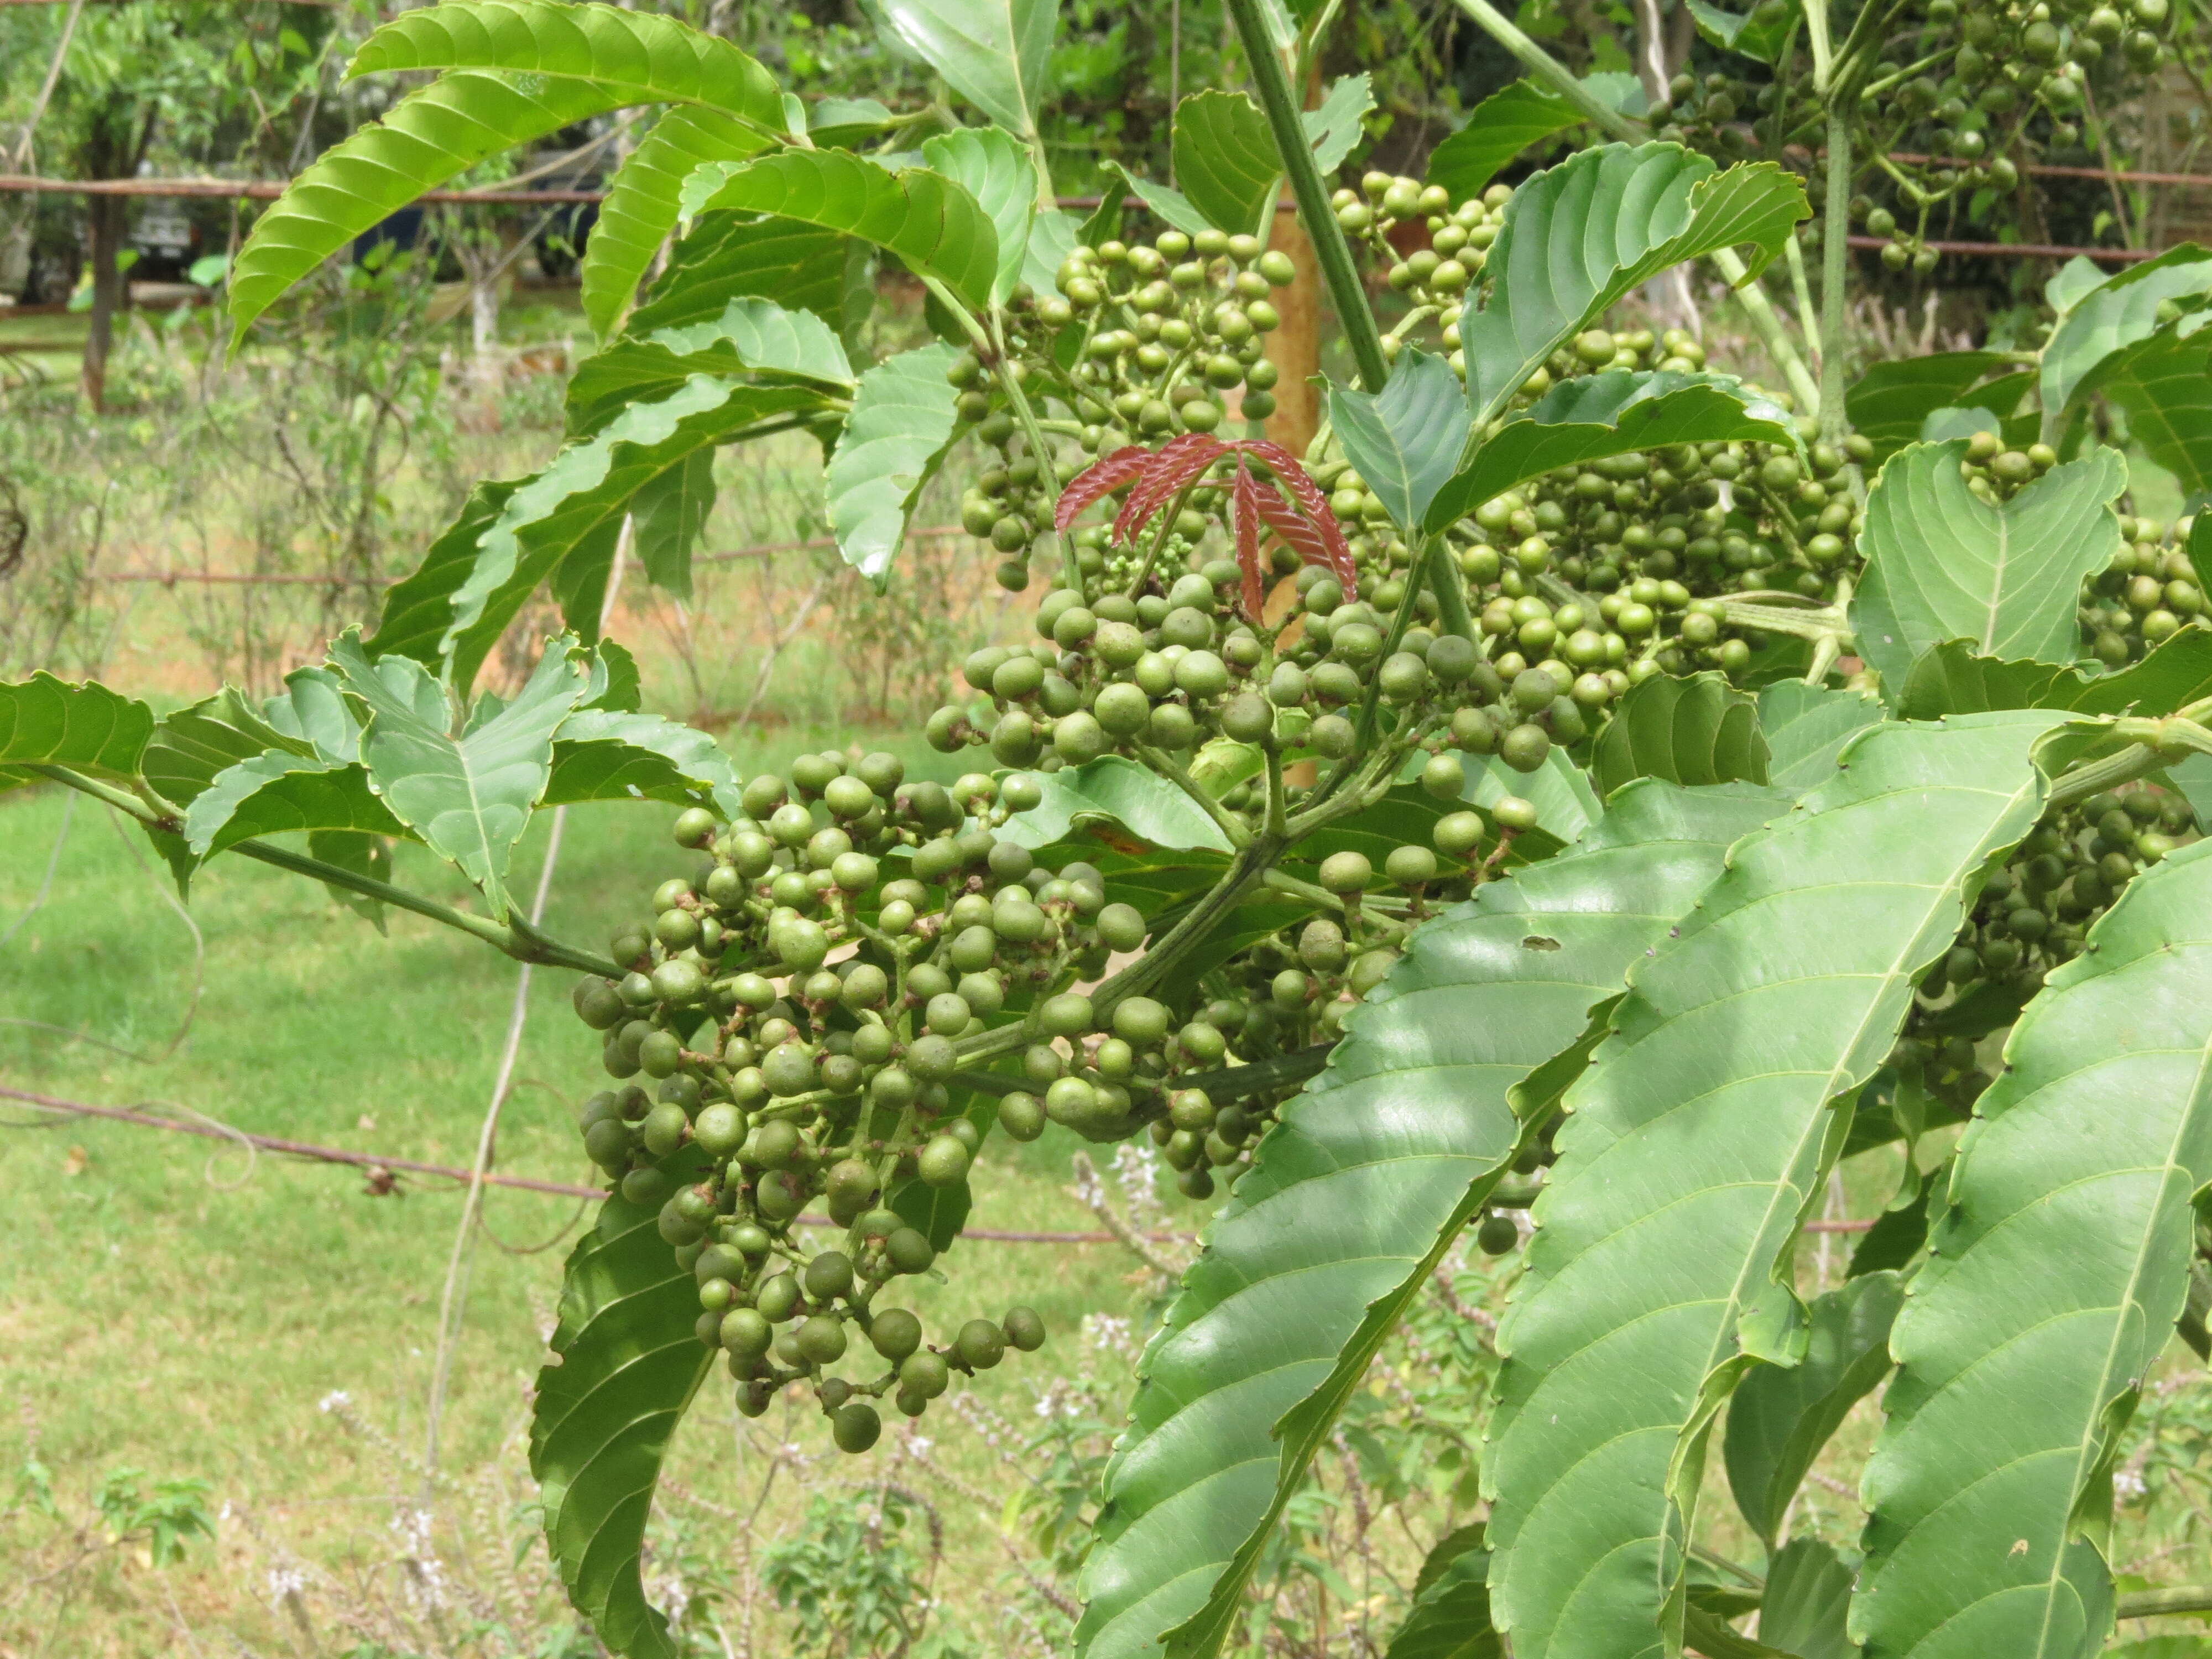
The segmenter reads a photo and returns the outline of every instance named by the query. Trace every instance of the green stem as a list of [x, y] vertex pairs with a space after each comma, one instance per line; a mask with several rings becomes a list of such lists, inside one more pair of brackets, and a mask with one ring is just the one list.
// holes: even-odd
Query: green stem
[[1607, 105], [1539, 45], [1485, 0], [1455, 0], [1455, 3], [1535, 77], [1545, 82], [1586, 118], [1615, 137], [1629, 143], [1638, 143], [1650, 136], [1644, 125]]
[[1301, 898], [1322, 908], [1341, 914], [1345, 909], [1345, 902], [1340, 897], [1316, 884], [1300, 880], [1279, 870], [1270, 870], [1263, 875], [1262, 883], [1268, 889]]
[[2117, 1597], [2116, 1617], [2124, 1620], [2212, 1611], [2212, 1585], [2194, 1585], [2155, 1589], [2124, 1595]]
[[1228, 9], [1237, 30], [1297, 204], [1364, 386], [1371, 392], [1382, 392], [1389, 377], [1378, 329], [1343, 233], [1335, 218], [1282, 62], [1272, 48], [1258, 0], [1228, 0]]
[[[552, 939], [517, 917], [507, 925], [463, 912], [427, 897], [327, 862], [250, 839], [226, 849], [253, 860], [343, 889], [445, 924], [493, 945], [515, 960], [620, 979], [623, 971], [617, 963]], [[128, 814], [149, 829], [176, 834], [181, 827], [178, 821], [163, 817], [134, 795], [60, 766], [34, 765], [26, 769], [96, 798]]]
[[1248, 826], [1224, 808], [1195, 781], [1187, 769], [1165, 751], [1146, 744], [1132, 744], [1136, 755], [1150, 769], [1170, 780], [1210, 817], [1234, 847], [1242, 848], [1250, 843], [1251, 833]]
[[1721, 249], [1711, 255], [1714, 265], [1726, 280], [1770, 358], [1782, 372], [1805, 413], [1817, 413], [1820, 402], [1819, 386], [1788, 337], [1782, 320], [1741, 258], [1731, 249]]
[[2082, 764], [2065, 773], [2054, 782], [2045, 803], [2046, 810], [2067, 810], [2105, 790], [2147, 775], [2168, 762], [2150, 744], [2133, 744], [2116, 754]]
[[1826, 337], [1826, 329], [1817, 318], [1801, 242], [1793, 234], [1785, 245], [1785, 257], [1797, 309], [1800, 330], [1814, 357], [1825, 367], [1826, 355], [1823, 343]]
[[1845, 371], [1845, 337], [1849, 319], [1846, 289], [1850, 226], [1849, 201], [1852, 175], [1850, 123], [1842, 97], [1831, 97], [1828, 109], [1826, 204], [1822, 253], [1820, 393], [1818, 410], [1822, 439], [1840, 449], [1846, 428], [1844, 379]]
[[1446, 539], [1440, 534], [1431, 538], [1424, 552], [1426, 580], [1438, 604], [1440, 623], [1443, 630], [1473, 641], [1476, 636], [1461, 573]]

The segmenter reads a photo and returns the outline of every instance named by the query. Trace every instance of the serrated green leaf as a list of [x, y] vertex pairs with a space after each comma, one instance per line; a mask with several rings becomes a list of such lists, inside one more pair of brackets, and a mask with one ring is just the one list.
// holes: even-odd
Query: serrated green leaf
[[372, 789], [369, 775], [362, 765], [275, 750], [241, 761], [216, 777], [192, 802], [185, 815], [184, 837], [194, 857], [204, 860], [246, 840], [270, 835], [315, 831], [358, 832], [374, 836], [412, 836]]
[[729, 375], [752, 371], [793, 377], [849, 393], [856, 378], [842, 343], [828, 323], [811, 312], [790, 311], [769, 298], [745, 295], [731, 298], [714, 319], [627, 335], [580, 363], [571, 378], [566, 398], [569, 440], [587, 437], [630, 404], [668, 396], [694, 374]]
[[1815, 1538], [1802, 1536], [1791, 1540], [1770, 1561], [1759, 1622], [1762, 1639], [1798, 1659], [1859, 1659], [1859, 1650], [1849, 1637], [1846, 1621], [1854, 1576], [1831, 1546]]
[[1109, 173], [1121, 178], [1128, 192], [1138, 197], [1154, 215], [1172, 228], [1193, 236], [1213, 228], [1209, 220], [1180, 191], [1132, 173], [1117, 161], [1105, 163]]
[[[161, 798], [179, 807], [189, 806], [218, 775], [241, 761], [291, 743], [234, 689], [228, 689], [164, 717], [156, 726], [141, 759], [141, 775]], [[297, 746], [312, 754], [312, 745], [302, 743]]]
[[1782, 445], [1802, 451], [1802, 444], [1787, 412], [1731, 377], [1669, 371], [1620, 370], [1566, 380], [1485, 441], [1470, 465], [1443, 483], [1427, 514], [1427, 529], [1439, 530], [1505, 491], [1554, 469], [1677, 444], [1738, 441]]
[[2212, 489], [2212, 333], [2203, 330], [2204, 315], [2185, 319], [2115, 356], [2097, 386], [2104, 396], [2128, 413], [2130, 437], [2152, 461], [2174, 474], [2190, 501], [2201, 501]]
[[825, 493], [829, 520], [842, 559], [868, 577], [880, 592], [889, 582], [892, 561], [902, 544], [911, 508], [951, 443], [957, 423], [957, 394], [945, 376], [957, 353], [950, 345], [938, 343], [896, 355], [863, 374], [845, 428], [825, 471]]
[[1753, 790], [1691, 792], [1651, 782], [1626, 792], [1584, 847], [1498, 882], [1416, 933], [1382, 987], [1350, 1015], [1325, 1072], [1284, 1108], [1208, 1237], [1141, 1364], [1130, 1424], [1105, 1474], [1105, 1503], [1083, 1583], [1089, 1602], [1076, 1639], [1081, 1659], [1125, 1659], [1165, 1651], [1194, 1659], [1218, 1648], [1268, 1532], [1382, 1339], [1512, 1157], [1521, 1134], [1513, 1096], [1528, 1078], [1583, 1040], [1593, 1007], [1617, 994], [1623, 974], [1718, 872], [1728, 843], [1783, 808], [1778, 798]]
[[455, 685], [471, 685], [485, 654], [540, 584], [551, 580], [571, 628], [586, 641], [596, 639], [607, 574], [622, 521], [643, 488], [757, 425], [802, 417], [826, 408], [821, 392], [804, 386], [749, 385], [711, 375], [692, 375], [667, 398], [629, 405], [587, 440], [565, 447], [547, 466], [526, 480], [479, 487], [457, 525], [434, 544], [421, 568], [391, 595], [373, 648], [425, 661], [451, 656]]
[[2079, 654], [2078, 598], [2084, 578], [2108, 566], [2122, 544], [2111, 503], [2126, 485], [2126, 468], [2116, 453], [2104, 449], [2055, 467], [2000, 507], [1973, 495], [1960, 472], [1966, 444], [1954, 441], [1906, 447], [1885, 465], [1869, 498], [1860, 545], [1868, 564], [1850, 613], [1860, 653], [1895, 696], [1917, 657], [1947, 640], [1970, 639], [1986, 654], [2067, 664]]
[[2140, 876], [2091, 930], [2086, 950], [2053, 973], [2007, 1039], [2004, 1063], [1960, 1145], [1945, 1212], [1891, 1340], [1899, 1372], [1884, 1397], [1887, 1422], [1865, 1475], [1867, 1559], [1852, 1618], [1870, 1656], [2008, 1655], [2027, 1659], [2072, 1659], [2100, 1651], [2112, 1624], [2111, 1479], [2130, 1413], [2185, 1304], [2196, 1223], [2191, 1199], [2212, 1180], [2212, 842], [2197, 842]]
[[789, 151], [746, 162], [711, 162], [695, 170], [682, 184], [681, 204], [686, 218], [724, 210], [787, 217], [854, 235], [898, 254], [917, 275], [936, 277], [975, 309], [987, 309], [1000, 260], [996, 230], [981, 204], [963, 187], [927, 168], [910, 167], [895, 173], [871, 161], [842, 150]]
[[1889, 1370], [1887, 1336], [1905, 1291], [1896, 1273], [1875, 1273], [1851, 1279], [1843, 1286], [1814, 1298], [1808, 1310], [1808, 1342], [1803, 1358], [1793, 1367], [1759, 1364], [1750, 1369], [1729, 1401], [1723, 1460], [1740, 1511], [1771, 1548], [1787, 1510], [1812, 1463], [1855, 1403], [1875, 1388]]
[[1940, 726], [1884, 723], [1846, 746], [1838, 775], [1778, 822], [1735, 844], [1725, 872], [1635, 969], [1606, 1037], [1571, 1091], [1522, 1280], [1498, 1336], [1503, 1364], [1481, 1475], [1491, 1508], [1493, 1616], [1519, 1659], [1638, 1659], [1668, 1651], [1683, 1614], [1685, 1553], [1712, 1419], [1749, 1364], [1802, 1356], [1805, 1316], [1789, 1285], [1789, 1251], [1844, 1142], [1856, 1089], [1882, 1063], [1908, 1011], [1917, 978], [1954, 939], [1983, 871], [2030, 830], [2045, 789], [2030, 749], [2061, 716], [2004, 714], [1963, 717]]
[[740, 161], [760, 153], [769, 143], [756, 128], [721, 111], [699, 106], [681, 106], [664, 111], [611, 177], [584, 250], [580, 272], [581, 301], [586, 319], [602, 339], [613, 330], [635, 296], [637, 289], [678, 218], [681, 182], [695, 167], [710, 161]]
[[1934, 354], [1878, 363], [1869, 368], [1846, 393], [1846, 412], [1853, 430], [1875, 445], [1870, 466], [1877, 468], [1899, 449], [1918, 440], [1924, 420], [1936, 409], [1961, 406], [1985, 407], [2002, 417], [2015, 409], [2034, 376], [2027, 369], [2007, 373], [2011, 361], [2004, 354], [1983, 350]]
[[25, 682], [0, 684], [0, 787], [15, 787], [42, 781], [35, 775], [17, 769], [33, 764], [58, 765], [105, 779], [127, 781], [137, 778], [156, 722], [149, 707], [94, 681], [70, 684], [40, 670]]
[[[928, 139], [921, 149], [927, 167], [966, 189], [993, 222], [997, 238], [997, 271], [989, 289], [989, 303], [1002, 306], [1025, 271], [1033, 216], [1036, 210], [1036, 180], [1030, 151], [1010, 131], [996, 128], [961, 128]], [[1044, 286], [1036, 292], [1052, 293], [1050, 272]]]
[[823, 97], [808, 111], [807, 131], [816, 145], [850, 149], [881, 132], [896, 118], [894, 112], [878, 100], [866, 97], [856, 98]]
[[1486, 1578], [1489, 1554], [1480, 1547], [1481, 1529], [1478, 1524], [1452, 1534], [1425, 1559], [1416, 1586], [1414, 1601], [1385, 1650], [1383, 1659], [1502, 1659], [1503, 1646], [1490, 1622]]
[[1795, 796], [1832, 776], [1838, 751], [1859, 730], [1884, 720], [1887, 713], [1878, 700], [1855, 691], [1830, 690], [1790, 679], [1765, 687], [1759, 694], [1759, 723], [1769, 752], [1769, 782]]
[[[1301, 123], [1320, 171], [1326, 176], [1341, 166], [1364, 133], [1364, 118], [1376, 106], [1370, 76], [1365, 72], [1340, 77], [1330, 85], [1319, 106], [1302, 113]], [[1262, 240], [1266, 240], [1265, 228], [1261, 228]]]
[[645, 338], [664, 328], [679, 328], [718, 319], [732, 300], [752, 296], [766, 297], [790, 310], [817, 314], [842, 337], [852, 321], [846, 301], [849, 240], [834, 230], [788, 219], [757, 219], [731, 212], [706, 215], [675, 245], [666, 270], [628, 323], [630, 334]]
[[[1457, 204], [1481, 192], [1499, 170], [1528, 149], [1543, 140], [1582, 125], [1585, 118], [1566, 99], [1524, 77], [1492, 94], [1476, 106], [1461, 129], [1437, 146], [1430, 157], [1426, 182], [1444, 187]], [[1633, 115], [1644, 112], [1644, 92], [1635, 76], [1602, 73], [1586, 77], [1583, 84], [1614, 106]]]
[[1748, 246], [1754, 273], [1776, 255], [1808, 209], [1796, 178], [1771, 163], [1746, 164], [1717, 173], [1710, 161], [1669, 143], [1595, 147], [1535, 175], [1517, 187], [1485, 268], [1493, 284], [1486, 305], [1462, 315], [1460, 325], [1470, 404], [1480, 424], [1495, 419], [1548, 355], [1641, 283], [1677, 264], [1721, 249]]
[[370, 661], [356, 636], [349, 632], [331, 647], [331, 665], [347, 690], [368, 707], [360, 755], [373, 787], [395, 817], [481, 888], [495, 918], [504, 918], [509, 905], [503, 881], [508, 860], [550, 779], [554, 734], [574, 707], [585, 685], [562, 643], [551, 643], [515, 701], [493, 714], [483, 708], [459, 736], [453, 736], [445, 692], [420, 665], [404, 656]]
[[1595, 745], [1591, 768], [1595, 792], [1603, 799], [1635, 778], [1650, 776], [1689, 787], [1728, 782], [1767, 783], [1769, 752], [1759, 726], [1756, 698], [1729, 685], [1723, 675], [1709, 672], [1686, 678], [1656, 675], [1633, 687], [1620, 699]]
[[1526, 799], [1537, 809], [1539, 830], [1551, 835], [1562, 843], [1574, 842], [1602, 814], [1602, 805], [1583, 771], [1556, 745], [1548, 751], [1544, 763], [1533, 773], [1521, 773], [1495, 757], [1462, 756], [1468, 780], [1463, 793], [1467, 799], [1487, 810], [1509, 794]]
[[540, 1370], [532, 1403], [530, 1463], [540, 1486], [549, 1550], [571, 1601], [611, 1651], [627, 1659], [678, 1659], [665, 1616], [646, 1601], [640, 1568], [643, 1535], [663, 1458], [678, 1423], [712, 1368], [714, 1353], [696, 1336], [697, 1285], [659, 1235], [657, 1212], [611, 1194], [566, 1264], [559, 1322], [550, 1346], [557, 1360]]
[[1409, 346], [1401, 353], [1382, 393], [1375, 394], [1331, 384], [1328, 405], [1333, 428], [1345, 455], [1407, 538], [1419, 538], [1431, 503], [1452, 476], [1468, 430], [1468, 417], [1462, 386], [1448, 362]]
[[1792, 1], [1784, 15], [1776, 18], [1762, 18], [1756, 14], [1741, 15], [1724, 10], [1703, 0], [1686, 0], [1699, 34], [1712, 45], [1772, 66], [1802, 21], [1802, 5]]
[[2037, 661], [2008, 661], [1978, 655], [1966, 641], [1947, 641], [1915, 662], [1900, 694], [1899, 718], [1923, 719], [1996, 708], [2058, 708], [2094, 714], [2166, 715], [2212, 695], [2212, 630], [2191, 627], [2162, 641], [2140, 661], [2118, 672], [2097, 674]]
[[631, 514], [635, 550], [649, 581], [687, 603], [691, 598], [690, 556], [714, 507], [716, 495], [712, 449], [700, 449], [641, 486], [632, 501]]
[[449, 71], [325, 154], [258, 219], [231, 268], [228, 285], [234, 340], [287, 289], [355, 237], [392, 212], [489, 156], [599, 114], [641, 104], [673, 102], [704, 105], [772, 135], [781, 130], [781, 95], [765, 70], [738, 48], [672, 19], [606, 4], [556, 3], [554, 0], [469, 0], [412, 10], [375, 30], [354, 57], [349, 76], [427, 69]]
[[[337, 830], [310, 830], [308, 836], [309, 855], [364, 878], [389, 884], [394, 872], [390, 842], [381, 836]], [[334, 901], [364, 918], [382, 934], [387, 932], [384, 904], [350, 888], [325, 883], [325, 890]]]
[[1084, 239], [1082, 228], [1072, 215], [1056, 207], [1036, 209], [1031, 220], [1022, 270], [1022, 280], [1028, 283], [1033, 292], [1042, 295], [1054, 293], [1058, 270]]
[[1280, 168], [1272, 134], [1257, 105], [1246, 94], [1210, 88], [1184, 98], [1175, 114], [1173, 141], [1176, 180], [1184, 197], [1216, 228], [1232, 234], [1251, 234], [1260, 228], [1261, 218], [1272, 209]]
[[1060, 842], [1082, 824], [1094, 821], [1116, 823], [1153, 848], [1230, 852], [1230, 842], [1214, 820], [1168, 780], [1123, 757], [1107, 756], [1078, 767], [1026, 775], [1042, 792], [1041, 805], [1011, 817], [999, 834], [1032, 849]]
[[1028, 140], [1036, 136], [1038, 114], [1045, 93], [1057, 14], [1055, 0], [881, 0], [881, 9], [896, 39], [937, 70], [951, 88], [998, 125]]
[[633, 711], [580, 708], [568, 714], [555, 732], [551, 772], [540, 805], [643, 798], [683, 805], [711, 803], [726, 819], [741, 817], [740, 781], [727, 757], [709, 733], [657, 716]]
[[2200, 301], [2212, 292], [2212, 251], [2185, 244], [2107, 277], [2075, 298], [2057, 325], [2042, 354], [2039, 394], [2044, 415], [2044, 441], [2056, 444], [2071, 428], [2081, 399], [2097, 389], [2100, 380], [2123, 349], [2150, 337], [2160, 327], [2159, 310], [2169, 301]]

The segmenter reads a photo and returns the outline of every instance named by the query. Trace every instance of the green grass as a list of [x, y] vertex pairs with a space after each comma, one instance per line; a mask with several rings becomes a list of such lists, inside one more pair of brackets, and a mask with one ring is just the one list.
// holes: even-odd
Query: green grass
[[[9, 1241], [0, 1264], [0, 1494], [34, 1447], [74, 1508], [112, 1468], [198, 1477], [313, 1559], [359, 1562], [388, 1552], [388, 1498], [413, 1477], [343, 1435], [316, 1402], [336, 1389], [410, 1451], [420, 1446], [444, 1273], [460, 1205], [453, 1188], [409, 1180], [399, 1196], [368, 1197], [358, 1171], [262, 1157], [143, 1127], [80, 1119], [58, 1121], [0, 1103], [11, 1131], [0, 1187]], [[187, 930], [91, 801], [76, 801], [48, 896], [0, 958], [0, 1015], [84, 1030], [145, 1060], [18, 1024], [0, 1027], [0, 1082], [79, 1101], [198, 1113], [243, 1130], [452, 1164], [469, 1162], [497, 1061], [518, 971], [507, 959], [437, 924], [396, 915], [385, 939], [316, 886], [241, 860], [219, 860], [195, 881], [191, 913], [205, 939], [204, 993], [183, 1042], [164, 1054], [190, 1003], [194, 955]], [[529, 1255], [477, 1250], [446, 1418], [446, 1468], [465, 1471], [494, 1462], [514, 1428], [556, 1299], [564, 1244]], [[1127, 1258], [1117, 1250], [975, 1243], [955, 1255], [946, 1284], [913, 1298], [930, 1324], [1035, 1304], [1057, 1340], [984, 1379], [981, 1393], [1019, 1416], [1039, 1385], [1073, 1364], [1073, 1327], [1087, 1310], [1127, 1308]], [[595, 1037], [568, 1012], [566, 975], [536, 975], [514, 1092], [501, 1123], [498, 1167], [511, 1173], [580, 1183], [590, 1176], [569, 1121], [574, 1103], [602, 1081]], [[601, 807], [571, 811], [546, 923], [559, 936], [598, 943], [689, 858], [666, 839], [667, 807]], [[119, 1567], [58, 1613], [52, 1598], [0, 1599], [0, 1651], [137, 1654], [174, 1651], [175, 1621]], [[984, 1152], [973, 1225], [1082, 1230], [1096, 1221], [1063, 1192], [1073, 1145], [1057, 1132], [1029, 1148], [996, 1140]], [[166, 1577], [189, 1624], [264, 1638], [272, 1615], [238, 1572], [235, 1527]], [[62, 824], [64, 798], [40, 791], [0, 798], [0, 928], [33, 901]], [[672, 1469], [704, 1498], [736, 1501], [726, 1385], [716, 1383], [679, 1439]], [[542, 1244], [576, 1212], [569, 1200], [496, 1189], [487, 1200], [490, 1231], [513, 1245]], [[418, 848], [400, 849], [399, 880], [459, 902], [461, 883]], [[985, 1522], [962, 1517], [953, 1544], [963, 1555], [993, 1547]], [[514, 866], [526, 890], [543, 855], [543, 819]], [[827, 1443], [817, 1426], [799, 1424], [793, 1438]]]

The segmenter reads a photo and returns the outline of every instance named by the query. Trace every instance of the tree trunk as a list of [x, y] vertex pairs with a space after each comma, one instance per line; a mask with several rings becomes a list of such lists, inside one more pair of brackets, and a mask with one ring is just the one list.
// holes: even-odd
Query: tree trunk
[[104, 413], [106, 374], [117, 316], [128, 309], [128, 286], [120, 262], [126, 226], [127, 198], [118, 196], [94, 196], [88, 200], [92, 284], [92, 302], [82, 362], [82, 386], [88, 401], [95, 413]]
[[[1321, 420], [1321, 395], [1314, 381], [1320, 373], [1322, 281], [1317, 255], [1296, 213], [1278, 210], [1270, 236], [1270, 246], [1289, 255], [1297, 271], [1292, 282], [1273, 296], [1281, 321], [1277, 330], [1267, 337], [1266, 353], [1278, 370], [1275, 413], [1265, 422], [1268, 437], [1301, 459], [1318, 432]], [[1321, 83], [1317, 53], [1302, 100], [1309, 110], [1320, 102]]]

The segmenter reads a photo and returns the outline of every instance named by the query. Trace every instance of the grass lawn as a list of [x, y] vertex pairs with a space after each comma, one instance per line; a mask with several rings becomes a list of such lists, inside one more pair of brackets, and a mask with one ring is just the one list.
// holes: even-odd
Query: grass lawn
[[[262, 1578], [289, 1552], [340, 1571], [363, 1572], [392, 1557], [393, 1502], [420, 1489], [402, 1458], [420, 1455], [443, 1282], [461, 1201], [453, 1188], [410, 1180], [398, 1196], [370, 1197], [358, 1171], [261, 1157], [146, 1128], [0, 1106], [11, 1131], [0, 1189], [0, 1494], [33, 1457], [48, 1468], [63, 1511], [79, 1518], [111, 1470], [205, 1479], [232, 1517], [160, 1574], [110, 1552], [46, 1588], [0, 1585], [0, 1654], [143, 1654], [232, 1650], [230, 1630], [258, 1651], [290, 1651]], [[259, 1133], [457, 1165], [471, 1160], [511, 1007], [517, 969], [505, 958], [435, 924], [394, 915], [386, 939], [315, 886], [240, 860], [220, 860], [196, 880], [190, 915], [205, 940], [198, 1011], [191, 934], [95, 805], [76, 801], [43, 905], [17, 926], [0, 968], [0, 1083], [102, 1105], [148, 1104]], [[498, 1189], [488, 1195], [489, 1243], [477, 1251], [445, 1417], [445, 1469], [501, 1470], [520, 1499], [517, 1427], [551, 1318], [576, 1203]], [[1074, 1325], [1089, 1309], [1132, 1310], [1131, 1259], [1115, 1247], [1066, 1249], [977, 1243], [956, 1254], [947, 1283], [912, 1298], [929, 1322], [1036, 1304], [1054, 1340], [987, 1377], [977, 1393], [1012, 1416], [1028, 1416], [1037, 1389], [1079, 1364]], [[539, 972], [498, 1147], [503, 1171], [574, 1183], [590, 1177], [570, 1121], [574, 1104], [601, 1081], [595, 1037], [568, 1011], [567, 975]], [[665, 836], [672, 809], [599, 807], [570, 812], [546, 923], [558, 936], [600, 942], [687, 858]], [[975, 1226], [1089, 1230], [1096, 1220], [1064, 1192], [1073, 1144], [1056, 1130], [1028, 1148], [994, 1139], [981, 1158]], [[41, 888], [64, 818], [64, 797], [46, 790], [0, 797], [0, 930], [17, 921]], [[708, 1514], [753, 1489], [720, 1381], [702, 1395], [670, 1465]], [[953, 1556], [1005, 1565], [977, 1504], [948, 1507]], [[944, 1437], [995, 1507], [1006, 1495], [989, 1453], [948, 1419]], [[399, 880], [459, 902], [460, 880], [420, 848], [400, 849]], [[53, 1543], [57, 1528], [21, 1502], [0, 1529], [0, 1553]], [[337, 1390], [389, 1444], [349, 1432], [318, 1403]], [[516, 857], [517, 886], [527, 891], [544, 852], [543, 825]], [[764, 1530], [787, 1520], [799, 1488], [787, 1484], [762, 1517]], [[794, 1422], [788, 1436], [811, 1452], [827, 1445], [825, 1425]], [[749, 769], [807, 745], [795, 732], [771, 755], [739, 755]], [[26, 1021], [83, 1031], [104, 1042], [70, 1041]], [[865, 1474], [830, 1459], [823, 1479]]]

